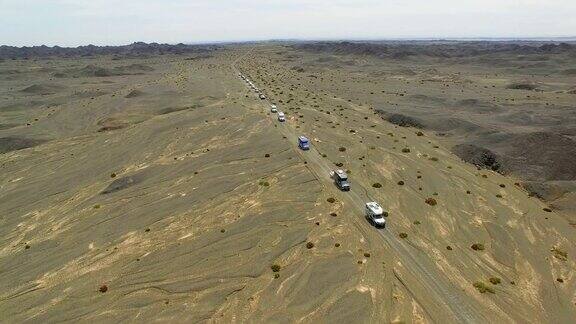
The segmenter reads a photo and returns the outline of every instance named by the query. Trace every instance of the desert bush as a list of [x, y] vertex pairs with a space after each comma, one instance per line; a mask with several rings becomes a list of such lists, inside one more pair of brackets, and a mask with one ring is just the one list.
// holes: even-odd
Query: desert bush
[[340, 243], [335, 243], [335, 247], [340, 247]]
[[504, 197], [500, 194], [499, 194], [494, 195], [498, 198], [502, 198]]
[[435, 162], [439, 160], [437, 157], [430, 157], [429, 160], [431, 161], [435, 161]]
[[273, 264], [272, 266], [271, 264], [271, 270], [274, 272], [279, 272], [281, 270], [281, 266], [277, 264]]
[[364, 253], [364, 257], [370, 258], [369, 257], [372, 255], [370, 253], [366, 252]]
[[505, 184], [500, 184], [498, 185], [502, 188], [505, 188], [506, 187]]
[[415, 135], [419, 136], [423, 136], [424, 135], [423, 132], [419, 131], [415, 133], [417, 134]]
[[396, 184], [400, 185], [404, 185], [404, 181], [398, 181], [398, 183]]
[[116, 173], [111, 173], [110, 177], [111, 175], [111, 178], [115, 178], [116, 177]]
[[259, 185], [267, 187], [270, 185], [269, 182], [265, 181], [261, 181], [260, 180]]
[[433, 198], [427, 198], [425, 201], [425, 203], [431, 206], [433, 206], [437, 205], [437, 201]]
[[420, 221], [416, 220], [412, 223], [415, 225], [419, 225], [422, 223]]
[[565, 281], [561, 278], [557, 278], [556, 281], [560, 283], [563, 283]]
[[103, 293], [107, 292], [108, 290], [108, 289], [107, 285], [103, 284], [105, 285], [101, 285], [99, 289], [100, 292]]
[[409, 153], [410, 151], [410, 149], [408, 148], [403, 148], [402, 151], [404, 153]]
[[346, 150], [346, 148], [344, 147], [339, 147], [338, 151], [339, 150], [341, 152], [345, 152]]
[[277, 279], [281, 276], [280, 275], [279, 273], [274, 273], [274, 278]]
[[494, 289], [486, 285], [485, 283], [481, 282], [477, 281], [479, 282], [476, 282], [472, 285], [481, 293], [486, 293], [486, 292], [494, 294], [495, 293]]
[[494, 285], [500, 284], [501, 283], [501, 279], [497, 277], [493, 277], [489, 278], [489, 281]]
[[452, 247], [448, 245], [447, 247], [446, 245], [446, 249], [450, 251], [454, 249]]
[[333, 212], [329, 214], [331, 215], [329, 216], [335, 217], [338, 215], [334, 212]]
[[95, 209], [99, 209], [101, 207], [98, 203], [97, 205], [94, 205], [93, 208]]
[[376, 188], [380, 188], [383, 186], [379, 183], [375, 183], [371, 185], [373, 186], [372, 187]]
[[475, 243], [471, 245], [471, 248], [476, 251], [481, 251], [485, 249], [484, 245], [480, 243]]
[[547, 208], [543, 208], [543, 211], [548, 212], [552, 212], [552, 209], [545, 207]]
[[567, 252], [562, 250], [557, 247], [553, 247], [551, 250], [552, 253], [553, 251], [553, 256], [558, 259], [563, 261], [567, 261]]
[[337, 200], [336, 199], [332, 197], [328, 197], [330, 198], [327, 198], [327, 202], [332, 203], [333, 203]]
[[334, 164], [338, 167], [342, 167], [343, 165], [343, 163], [339, 162]]
[[312, 249], [314, 247], [314, 243], [312, 242], [307, 242], [306, 245], [307, 249]]
[[267, 158], [270, 157], [270, 154], [266, 153], [264, 156]]
[[401, 233], [399, 233], [399, 237], [404, 239], [405, 238], [409, 237], [408, 236], [408, 234], [403, 232]]

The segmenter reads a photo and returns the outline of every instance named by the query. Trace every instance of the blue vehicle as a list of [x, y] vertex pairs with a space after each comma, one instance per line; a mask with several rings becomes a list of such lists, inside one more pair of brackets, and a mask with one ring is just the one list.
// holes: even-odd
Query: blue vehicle
[[299, 136], [298, 139], [298, 145], [300, 149], [305, 150], [309, 150], [310, 148], [309, 139], [304, 136]]

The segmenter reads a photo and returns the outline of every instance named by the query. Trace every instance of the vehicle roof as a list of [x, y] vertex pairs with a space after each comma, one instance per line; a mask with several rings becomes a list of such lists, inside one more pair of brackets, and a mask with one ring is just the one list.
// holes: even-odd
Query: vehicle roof
[[284, 112], [278, 112], [279, 117], [280, 116], [283, 116], [284, 114]]
[[374, 214], [382, 214], [383, 212], [383, 210], [381, 206], [376, 202], [368, 202], [367, 204], [366, 202], [366, 207], [371, 210]]
[[307, 137], [303, 136], [299, 136], [299, 138], [298, 136], [299, 140], [304, 142], [309, 141]]

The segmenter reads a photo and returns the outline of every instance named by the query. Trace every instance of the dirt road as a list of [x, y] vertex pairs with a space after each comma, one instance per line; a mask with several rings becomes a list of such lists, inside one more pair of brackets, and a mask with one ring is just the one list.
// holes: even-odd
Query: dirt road
[[[394, 224], [387, 223], [387, 228], [379, 230], [374, 228], [367, 228], [369, 225], [363, 219], [365, 202], [374, 200], [368, 196], [365, 188], [353, 183], [351, 192], [340, 192], [337, 197], [346, 204], [355, 207], [357, 214], [349, 217], [355, 227], [362, 232], [369, 230], [378, 231], [382, 242], [393, 249], [399, 266], [405, 268], [411, 275], [419, 280], [410, 283], [419, 285], [421, 290], [427, 291], [432, 298], [419, 299], [417, 295], [412, 295], [423, 307], [432, 320], [437, 321], [445, 320], [447, 316], [456, 322], [484, 322], [486, 318], [463, 298], [464, 293], [451, 284], [444, 275], [440, 273], [429, 258], [421, 251], [397, 238], [399, 233], [395, 231]], [[313, 173], [320, 182], [335, 192], [334, 186], [329, 176], [331, 168], [327, 160], [312, 146], [309, 151], [303, 152], [298, 149], [297, 139], [300, 134], [287, 122], [277, 122], [279, 130], [307, 162], [308, 169]], [[264, 113], [270, 114], [270, 107], [272, 103], [267, 99], [261, 100]], [[234, 65], [253, 50], [252, 48], [234, 62], [233, 68], [236, 73], [240, 72]], [[403, 283], [408, 291], [413, 291], [396, 271], [395, 273], [399, 281]], [[271, 118], [276, 118], [276, 114], [271, 114]], [[283, 107], [279, 107], [280, 112]], [[288, 121], [291, 116], [287, 116]]]

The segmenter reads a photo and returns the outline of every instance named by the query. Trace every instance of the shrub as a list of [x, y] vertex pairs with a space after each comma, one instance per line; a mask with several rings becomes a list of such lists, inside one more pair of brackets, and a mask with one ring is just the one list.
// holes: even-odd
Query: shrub
[[412, 223], [415, 225], [419, 225], [422, 223], [420, 221], [416, 220]]
[[371, 185], [373, 186], [372, 187], [376, 188], [380, 188], [383, 186], [379, 183], [375, 183]]
[[404, 239], [405, 238], [409, 237], [408, 236], [408, 234], [403, 232], [401, 233], [399, 233], [399, 237]]
[[103, 293], [107, 292], [108, 288], [107, 285], [103, 284], [105, 285], [101, 285], [99, 289], [100, 292]]
[[505, 184], [500, 184], [498, 185], [502, 188], [505, 188], [506, 187]]
[[404, 185], [404, 181], [398, 181], [398, 183], [396, 184], [400, 185]]
[[548, 212], [552, 212], [552, 209], [548, 208], [543, 208], [543, 211]]
[[308, 249], [312, 249], [314, 247], [314, 243], [312, 242], [308, 242], [307, 241], [306, 246]]
[[415, 133], [417, 134], [415, 135], [419, 136], [423, 136], [424, 135], [423, 132], [419, 131]]
[[556, 278], [557, 282], [562, 283], [565, 281], [561, 278], [557, 278], [557, 280]]
[[499, 194], [494, 195], [498, 198], [502, 198], [504, 197], [500, 194]]
[[271, 267], [271, 270], [274, 272], [279, 272], [281, 270], [281, 266], [277, 264], [273, 264]]
[[472, 285], [481, 293], [486, 293], [486, 292], [494, 294], [495, 293], [494, 289], [481, 282], [477, 281], [479, 282], [476, 282]]
[[364, 253], [364, 257], [368, 258], [372, 255], [370, 253], [366, 252]]
[[552, 253], [553, 251], [553, 256], [558, 259], [563, 261], [567, 261], [567, 252], [563, 251], [556, 247], [553, 247], [551, 250]]
[[335, 247], [340, 247], [340, 243], [335, 243]]
[[111, 178], [115, 178], [116, 177], [116, 173], [111, 173]]
[[501, 279], [497, 277], [493, 277], [489, 278], [489, 281], [494, 285], [500, 284], [501, 283]]
[[341, 152], [345, 152], [346, 150], [346, 148], [344, 147], [339, 147], [339, 151]]
[[329, 216], [335, 217], [338, 215], [334, 212], [333, 212], [329, 214], [331, 215]]
[[221, 233], [225, 233], [226, 230], [225, 229], [221, 229], [220, 231]]
[[339, 162], [334, 164], [338, 167], [343, 167], [343, 163]]
[[410, 149], [408, 148], [403, 148], [402, 151], [404, 153], [409, 153], [410, 151]]
[[99, 209], [101, 206], [97, 204], [98, 205], [94, 205], [93, 208], [95, 209]]
[[451, 246], [447, 245], [449, 246], [446, 246], [446, 249], [450, 251], [453, 250]]
[[274, 278], [277, 279], [281, 276], [280, 275], [279, 273], [274, 273]]
[[471, 245], [471, 248], [476, 251], [481, 251], [485, 249], [484, 245], [480, 243], [475, 243]]
[[330, 198], [327, 198], [327, 202], [332, 203], [333, 203], [337, 200], [336, 199], [332, 197], [328, 197]]
[[267, 187], [270, 185], [269, 182], [265, 181], [261, 181], [260, 180], [259, 185]]
[[435, 161], [435, 162], [439, 160], [437, 157], [430, 157], [429, 160], [431, 161]]
[[425, 203], [431, 206], [433, 206], [437, 205], [437, 201], [433, 198], [427, 198], [425, 201]]

